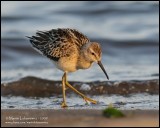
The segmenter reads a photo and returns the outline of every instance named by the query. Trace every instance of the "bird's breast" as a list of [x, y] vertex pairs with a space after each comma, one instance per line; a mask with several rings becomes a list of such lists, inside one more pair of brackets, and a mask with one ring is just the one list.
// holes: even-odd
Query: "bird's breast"
[[77, 69], [87, 69], [91, 67], [92, 63], [93, 62], [83, 61], [79, 60], [77, 64]]
[[77, 57], [74, 55], [73, 55], [69, 57], [61, 57], [55, 64], [57, 68], [63, 71], [72, 72], [76, 71], [77, 70], [76, 65], [77, 61]]

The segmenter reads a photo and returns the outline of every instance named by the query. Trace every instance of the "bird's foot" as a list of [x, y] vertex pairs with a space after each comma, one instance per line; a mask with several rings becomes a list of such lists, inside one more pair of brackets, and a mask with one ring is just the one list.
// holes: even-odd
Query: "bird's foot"
[[66, 103], [67, 102], [62, 102], [61, 107], [64, 108], [68, 107]]
[[97, 104], [97, 101], [92, 99], [85, 96], [81, 97], [85, 100], [86, 104], [88, 104], [88, 101], [94, 104]]
[[88, 105], [89, 104], [87, 100], [86, 99], [82, 97], [85, 101], [86, 103], [84, 104]]

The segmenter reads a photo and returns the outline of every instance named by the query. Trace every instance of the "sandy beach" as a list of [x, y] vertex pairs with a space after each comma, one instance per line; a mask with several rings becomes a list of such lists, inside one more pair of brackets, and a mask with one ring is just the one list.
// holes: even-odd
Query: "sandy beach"
[[15, 109], [2, 109], [1, 112], [2, 112], [1, 119], [2, 117], [1, 124], [3, 127], [10, 126], [18, 127], [27, 126], [67, 126], [65, 127], [79, 126], [102, 127], [106, 126], [107, 127], [112, 127], [116, 126], [123, 127], [127, 126], [142, 127], [147, 126], [158, 127], [159, 125], [159, 110], [126, 110], [122, 112], [126, 115], [126, 117], [120, 118], [114, 118], [110, 119], [103, 116], [102, 114], [102, 110], [89, 109], [91, 110], [83, 109], [74, 110], [68, 109], [61, 109], [57, 110], [51, 109], [29, 109], [31, 110], [23, 109], [19, 110]]

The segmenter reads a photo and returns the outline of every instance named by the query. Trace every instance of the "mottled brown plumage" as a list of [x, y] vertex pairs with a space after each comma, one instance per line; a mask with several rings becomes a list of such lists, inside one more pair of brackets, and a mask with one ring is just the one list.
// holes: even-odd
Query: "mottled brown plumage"
[[[74, 29], [68, 29], [70, 28], [64, 29], [58, 28], [60, 29], [53, 29], [49, 31], [38, 31], [35, 36], [30, 37], [30, 41], [34, 47], [42, 53], [42, 54], [55, 61], [58, 61], [60, 57], [67, 57], [71, 55], [75, 50], [80, 50], [80, 47], [86, 43], [90, 42], [88, 38], [81, 33]], [[78, 47], [73, 47], [74, 45]]]

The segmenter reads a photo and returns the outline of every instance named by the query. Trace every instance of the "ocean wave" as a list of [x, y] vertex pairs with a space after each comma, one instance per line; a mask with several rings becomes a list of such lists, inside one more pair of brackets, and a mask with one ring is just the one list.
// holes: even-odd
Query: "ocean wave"
[[[81, 92], [88, 95], [104, 95], [109, 94], [128, 95], [134, 93], [144, 93], [155, 94], [159, 94], [159, 79], [156, 79], [152, 80], [139, 80], [125, 81], [104, 81], [84, 82], [76, 82], [70, 81], [71, 85]], [[61, 95], [62, 93], [62, 86], [61, 81], [54, 81], [38, 78], [34, 77], [30, 77], [28, 76], [16, 81], [8, 83], [2, 83], [1, 86], [1, 95], [4, 96], [9, 96], [7, 95], [14, 96], [33, 97], [48, 97], [56, 95]], [[67, 94], [71, 94], [72, 90], [68, 89], [67, 90]]]

